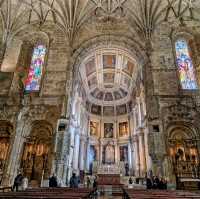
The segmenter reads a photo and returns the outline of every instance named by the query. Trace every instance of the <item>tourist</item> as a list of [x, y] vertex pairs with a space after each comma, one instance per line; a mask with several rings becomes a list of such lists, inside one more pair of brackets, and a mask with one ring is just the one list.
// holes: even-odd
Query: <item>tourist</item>
[[95, 176], [93, 183], [93, 188], [97, 188], [97, 184], [98, 186], [97, 181], [97, 177]]
[[154, 176], [153, 179], [153, 189], [157, 189], [159, 184], [159, 180], [160, 181], [158, 177], [156, 176]]
[[152, 180], [151, 179], [147, 177], [146, 180], [146, 188], [148, 189], [152, 189]]
[[75, 173], [73, 173], [71, 178], [70, 179], [70, 188], [78, 188], [79, 180]]
[[163, 181], [163, 189], [166, 190], [167, 190], [167, 180], [165, 178]]
[[23, 178], [22, 174], [20, 173], [15, 177], [14, 182], [14, 184], [12, 188], [13, 192], [16, 188], [16, 192], [17, 190], [18, 192], [19, 186], [21, 186]]
[[131, 177], [129, 179], [129, 184], [132, 185], [133, 183], [133, 181]]
[[22, 180], [22, 190], [26, 190], [28, 187], [28, 178], [26, 177], [25, 176]]
[[57, 187], [57, 179], [55, 175], [53, 173], [52, 177], [49, 178], [49, 187]]
[[87, 185], [87, 188], [90, 188], [91, 182], [89, 177], [88, 176], [86, 181]]
[[163, 190], [164, 188], [164, 179], [162, 177], [159, 181], [158, 185], [158, 189]]

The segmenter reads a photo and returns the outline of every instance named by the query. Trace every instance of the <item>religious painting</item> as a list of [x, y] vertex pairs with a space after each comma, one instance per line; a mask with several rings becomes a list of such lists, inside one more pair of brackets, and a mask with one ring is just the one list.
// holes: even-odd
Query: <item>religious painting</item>
[[113, 123], [104, 123], [104, 137], [107, 138], [113, 138]]
[[117, 91], [114, 91], [114, 94], [115, 100], [118, 100], [122, 98], [121, 94]]
[[105, 96], [104, 100], [107, 101], [112, 101], [113, 99], [112, 93], [109, 92], [105, 94]]
[[98, 136], [98, 129], [99, 123], [98, 122], [90, 121], [90, 136]]
[[135, 65], [134, 63], [130, 61], [127, 57], [124, 57], [123, 67], [123, 71], [130, 75], [131, 76], [132, 76]]
[[103, 68], [114, 68], [116, 64], [116, 55], [103, 55]]
[[128, 131], [129, 133], [128, 128], [128, 122], [122, 122], [120, 123], [119, 124], [119, 136], [121, 137], [128, 136]]
[[126, 145], [122, 146], [119, 147], [120, 153], [120, 161], [127, 162], [128, 162], [128, 146]]
[[176, 56], [176, 60], [178, 68], [180, 82], [182, 87], [182, 89], [186, 89], [190, 90], [193, 89], [197, 89], [198, 87], [196, 79], [196, 77], [192, 60], [189, 50], [187, 42], [184, 40], [179, 40], [175, 42]]
[[100, 91], [101, 92], [97, 93], [96, 98], [100, 100], [103, 100], [104, 92]]
[[40, 87], [41, 79], [42, 79], [42, 75], [44, 64], [46, 52], [46, 47], [42, 45], [39, 45], [35, 47], [33, 51], [31, 63], [29, 70], [28, 77], [25, 82], [25, 91], [30, 92], [35, 91], [39, 91]]
[[91, 113], [98, 115], [101, 115], [101, 106], [97, 105], [94, 105], [94, 103], [91, 107]]
[[115, 149], [114, 145], [113, 145], [109, 143], [110, 144], [105, 145], [103, 148], [102, 160], [104, 164], [114, 164], [115, 162]]
[[85, 64], [86, 76], [88, 76], [94, 72], [95, 72], [96, 68], [95, 67], [95, 61], [94, 57]]
[[103, 109], [103, 114], [106, 116], [110, 116], [114, 115], [114, 107], [112, 106], [104, 106]]
[[104, 76], [104, 83], [109, 83], [113, 84], [114, 82], [115, 74], [113, 73], [104, 73], [103, 78]]
[[117, 115], [122, 115], [127, 113], [127, 111], [126, 104], [122, 105], [116, 107]]

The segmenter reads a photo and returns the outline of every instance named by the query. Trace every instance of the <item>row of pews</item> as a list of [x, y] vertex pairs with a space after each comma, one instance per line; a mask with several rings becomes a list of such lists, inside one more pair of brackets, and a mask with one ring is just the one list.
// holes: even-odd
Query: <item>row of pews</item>
[[176, 191], [152, 190], [141, 190], [127, 189], [123, 189], [124, 195], [123, 193], [123, 198], [126, 199], [200, 199], [200, 192], [194, 192], [180, 191]]
[[95, 198], [96, 189], [84, 188], [79, 188], [75, 189], [69, 188], [35, 188], [33, 189], [28, 189], [25, 191], [14, 192], [10, 192], [0, 193], [0, 199], [31, 199], [29, 198], [34, 199], [91, 199]]

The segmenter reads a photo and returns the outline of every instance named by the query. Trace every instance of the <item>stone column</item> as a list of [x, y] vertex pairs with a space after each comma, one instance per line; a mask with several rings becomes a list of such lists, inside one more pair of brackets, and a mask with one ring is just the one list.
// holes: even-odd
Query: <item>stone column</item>
[[131, 141], [129, 141], [128, 146], [128, 160], [129, 166], [129, 170], [132, 171], [132, 153], [131, 150], [132, 152], [131, 147], [132, 149], [131, 145]]
[[99, 141], [100, 145], [99, 143], [100, 147], [100, 155], [99, 164], [102, 164], [102, 160], [103, 146], [102, 141]]
[[9, 186], [13, 184], [14, 179], [17, 174], [19, 167], [20, 169], [21, 158], [20, 160], [23, 150], [22, 152], [25, 139], [24, 135], [23, 135], [25, 131], [25, 128], [27, 132], [31, 131], [26, 128], [27, 118], [21, 118], [19, 115], [16, 126], [16, 131], [13, 144], [12, 147], [10, 157], [8, 164], [7, 172], [5, 178], [4, 184]]
[[87, 155], [85, 168], [89, 171], [89, 158], [90, 146], [89, 137], [86, 143], [87, 143], [86, 149], [87, 147], [86, 153]]
[[78, 165], [79, 153], [80, 137], [79, 132], [79, 128], [76, 128], [75, 133], [74, 147], [73, 162], [73, 170], [74, 168], [77, 172], [78, 169]]
[[86, 156], [85, 149], [85, 140], [86, 142], [85, 137], [81, 136], [80, 140], [80, 144], [79, 159], [79, 168], [80, 170], [84, 170], [85, 166], [84, 168], [84, 161], [85, 157], [83, 156]]
[[114, 145], [115, 147], [115, 163], [119, 162], [118, 153], [119, 153], [118, 149], [119, 151], [117, 142], [113, 143], [116, 145]]
[[144, 138], [144, 134], [143, 129], [140, 129], [140, 131], [138, 135], [139, 135], [139, 146], [140, 160], [141, 176], [145, 177], [143, 176], [145, 176], [146, 168], [146, 154], [145, 149]]
[[140, 162], [139, 149], [139, 145], [138, 136], [136, 135], [134, 136], [133, 137], [133, 144], [135, 151], [134, 149], [135, 163], [135, 174], [136, 176], [140, 176]]

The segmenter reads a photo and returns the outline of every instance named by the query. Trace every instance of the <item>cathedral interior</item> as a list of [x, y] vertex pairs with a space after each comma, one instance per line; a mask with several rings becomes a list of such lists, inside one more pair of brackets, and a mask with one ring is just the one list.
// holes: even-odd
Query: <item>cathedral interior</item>
[[171, 186], [181, 188], [184, 182], [186, 187], [200, 180], [200, 28], [200, 0], [0, 0], [0, 186], [11, 186], [16, 175], [20, 172], [28, 178], [29, 182], [39, 186], [45, 185], [51, 175], [55, 174], [61, 186], [68, 185], [72, 173], [83, 176], [119, 174], [123, 181], [129, 177], [143, 179], [147, 176], [154, 175], [165, 178]]

